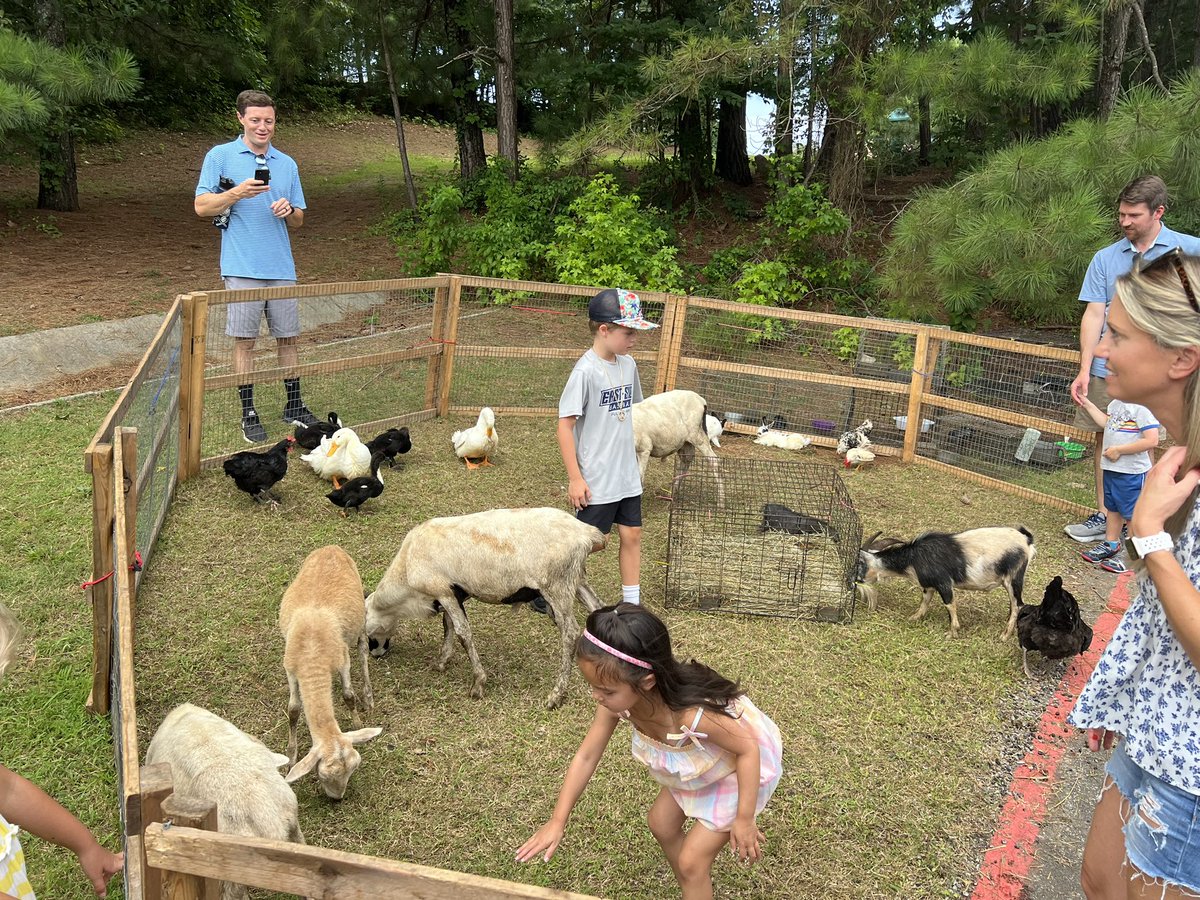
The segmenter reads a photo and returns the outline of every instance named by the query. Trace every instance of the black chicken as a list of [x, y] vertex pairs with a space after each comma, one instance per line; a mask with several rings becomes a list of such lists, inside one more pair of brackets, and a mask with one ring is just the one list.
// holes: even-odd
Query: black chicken
[[391, 428], [375, 437], [366, 444], [367, 448], [373, 455], [378, 452], [382, 452], [387, 459], [390, 467], [394, 467], [396, 456], [408, 452], [411, 448], [412, 444], [407, 426], [399, 428]]
[[223, 467], [226, 474], [233, 479], [238, 489], [250, 495], [259, 503], [265, 503], [277, 509], [280, 498], [269, 490], [286, 475], [288, 464], [288, 454], [296, 439], [290, 436], [263, 452], [245, 451], [234, 454], [224, 462]]
[[312, 426], [297, 425], [294, 434], [296, 442], [300, 447], [311, 451], [318, 447], [323, 437], [332, 436], [335, 431], [342, 427], [342, 423], [336, 412], [331, 411], [328, 415], [328, 422], [318, 422]]
[[380, 496], [383, 491], [384, 485], [378, 474], [380, 464], [385, 455], [382, 450], [372, 453], [371, 462], [371, 475], [358, 477], [345, 482], [340, 487], [325, 495], [333, 504], [342, 508], [341, 516], [346, 517], [348, 510], [356, 509], [369, 499]]
[[1077, 600], [1063, 586], [1062, 578], [1057, 576], [1047, 585], [1041, 605], [1023, 605], [1018, 597], [1018, 613], [1016, 628], [1022, 652], [1023, 668], [1027, 677], [1032, 677], [1027, 662], [1027, 651], [1034, 650], [1051, 660], [1065, 659], [1084, 652], [1089, 648], [1094, 630], [1081, 619]]

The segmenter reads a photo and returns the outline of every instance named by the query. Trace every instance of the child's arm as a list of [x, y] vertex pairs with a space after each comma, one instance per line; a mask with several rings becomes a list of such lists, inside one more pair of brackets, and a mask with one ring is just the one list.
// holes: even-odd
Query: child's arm
[[1079, 404], [1089, 415], [1096, 424], [1101, 427], [1105, 427], [1108, 422], [1108, 415], [1106, 411], [1099, 408], [1087, 397], [1085, 392], [1081, 397]]
[[583, 477], [579, 466], [574, 431], [574, 427], [578, 417], [572, 416], [558, 418], [557, 435], [560, 449], [569, 480], [568, 495], [573, 507], [578, 510], [587, 506], [591, 500], [591, 491]]
[[705, 710], [697, 730], [707, 733], [707, 739], [721, 748], [734, 754], [736, 761], [736, 775], [738, 786], [738, 803], [735, 819], [730, 829], [730, 845], [735, 855], [751, 863], [761, 858], [761, 842], [765, 837], [756, 825], [756, 809], [761, 768], [759, 748], [753, 736], [738, 719]]
[[1104, 450], [1105, 457], [1115, 462], [1123, 455], [1128, 455], [1153, 450], [1159, 445], [1159, 428], [1148, 428], [1142, 433], [1142, 437], [1137, 440], [1127, 444], [1109, 447]]
[[83, 823], [33, 783], [0, 765], [0, 812], [8, 821], [37, 836], [74, 852], [98, 896], [106, 896], [108, 879], [123, 868], [124, 854], [115, 854], [102, 847]]
[[548, 861], [553, 855], [562, 839], [570, 813], [593, 775], [619, 720], [615, 715], [601, 707], [597, 711], [592, 723], [569, 767], [550, 819], [517, 850], [516, 859], [522, 862], [529, 861], [544, 851], [544, 860]]

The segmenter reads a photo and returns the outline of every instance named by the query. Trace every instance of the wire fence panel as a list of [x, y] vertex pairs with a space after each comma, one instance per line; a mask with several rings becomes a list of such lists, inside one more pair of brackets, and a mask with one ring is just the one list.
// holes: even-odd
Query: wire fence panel
[[697, 461], [685, 473], [678, 459], [668, 526], [666, 606], [714, 612], [750, 614], [833, 622], [851, 622], [855, 600], [854, 577], [862, 535], [862, 524], [839, 474], [827, 466], [801, 462], [722, 458], [716, 466]]
[[1070, 385], [1078, 369], [1077, 353], [1051, 348], [1034, 348], [998, 340], [962, 335], [948, 335], [931, 346], [930, 380], [923, 397], [922, 415], [928, 438], [918, 449], [919, 455], [1025, 489], [1084, 504], [1090, 503], [1093, 447], [1090, 437], [1072, 426], [1075, 408], [1070, 396]]
[[911, 364], [914, 335], [873, 330], [861, 322], [858, 327], [838, 323], [779, 318], [776, 310], [733, 311], [731, 303], [724, 308], [695, 306], [688, 308], [679, 373], [674, 386], [695, 390], [707, 399], [710, 411], [725, 422], [753, 427], [768, 425], [774, 429], [833, 439], [869, 419], [875, 427], [870, 436], [875, 442], [899, 447], [903, 442], [911, 371], [877, 368], [875, 359], [907, 356]]
[[204, 425], [200, 452], [207, 464], [247, 447], [241, 426], [243, 409], [238, 386], [252, 383], [254, 407], [271, 443], [281, 440], [295, 429], [285, 415], [287, 400], [284, 378], [299, 377], [302, 401], [322, 421], [335, 411], [346, 426], [399, 421], [431, 408], [429, 393], [429, 359], [442, 351], [433, 333], [438, 291], [445, 292], [445, 279], [413, 279], [388, 289], [336, 292], [338, 285], [324, 293], [298, 296], [300, 333], [295, 342], [295, 369], [280, 353], [265, 316], [259, 316], [258, 335], [250, 356], [251, 370], [239, 372], [238, 343], [228, 333], [230, 314], [241, 315], [244, 310], [230, 300], [239, 293], [257, 296], [282, 291], [220, 292], [209, 295], [205, 353]]
[[[557, 410], [558, 400], [576, 361], [592, 345], [593, 337], [588, 325], [587, 304], [596, 289], [543, 285], [541, 290], [525, 283], [464, 278], [460, 297], [450, 405], [458, 409], [477, 409], [483, 405], [540, 411]], [[633, 352], [644, 394], [651, 394], [657, 377], [662, 328], [639, 332]], [[640, 295], [644, 317], [656, 323], [664, 321], [665, 303], [654, 294]]]

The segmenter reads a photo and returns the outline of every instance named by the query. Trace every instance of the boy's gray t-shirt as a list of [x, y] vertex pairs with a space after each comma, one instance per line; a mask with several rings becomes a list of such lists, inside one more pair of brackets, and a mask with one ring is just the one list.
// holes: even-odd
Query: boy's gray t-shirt
[[[641, 494], [642, 488], [634, 443], [631, 406], [643, 399], [636, 363], [631, 356], [619, 356], [611, 363], [606, 363], [592, 350], [588, 350], [575, 365], [559, 401], [559, 417], [577, 417], [574, 427], [577, 458], [581, 472], [592, 494], [591, 504], [610, 503]], [[623, 411], [624, 421], [618, 416]]]
[[[1108, 419], [1103, 437], [1103, 448], [1126, 445], [1142, 438], [1145, 430], [1161, 427], [1151, 411], [1147, 407], [1113, 399], [1107, 407]], [[1102, 470], [1130, 474], [1147, 472], [1152, 466], [1149, 450], [1137, 453], [1122, 455], [1115, 461], [1102, 457]]]

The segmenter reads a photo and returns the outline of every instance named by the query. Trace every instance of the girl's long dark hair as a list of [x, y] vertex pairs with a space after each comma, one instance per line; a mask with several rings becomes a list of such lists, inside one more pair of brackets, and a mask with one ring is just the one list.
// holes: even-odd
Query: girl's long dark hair
[[732, 700], [742, 693], [739, 683], [726, 678], [707, 666], [694, 660], [680, 661], [673, 656], [670, 636], [665, 624], [654, 614], [637, 604], [622, 603], [596, 610], [588, 616], [586, 629], [601, 641], [628, 655], [649, 663], [653, 669], [648, 670], [623, 661], [597, 646], [583, 636], [577, 640], [576, 654], [592, 663], [601, 677], [635, 686], [651, 670], [656, 677], [656, 685], [665, 704], [674, 711], [698, 705], [716, 713], [730, 714], [726, 708]]

